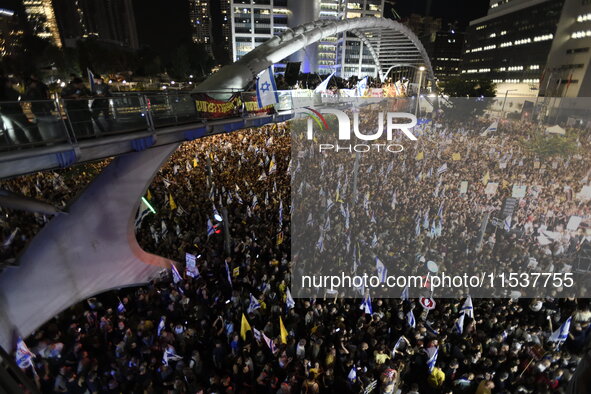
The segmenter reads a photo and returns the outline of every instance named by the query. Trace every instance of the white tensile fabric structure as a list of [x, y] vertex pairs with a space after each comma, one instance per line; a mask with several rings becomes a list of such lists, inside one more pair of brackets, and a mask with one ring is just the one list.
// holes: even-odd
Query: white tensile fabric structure
[[234, 63], [226, 66], [198, 86], [197, 91], [218, 91], [243, 90], [260, 72], [273, 64], [281, 61], [294, 53], [323, 38], [347, 32], [351, 32], [361, 39], [370, 52], [379, 71], [379, 76], [383, 80], [390, 69], [405, 66], [413, 68], [424, 66], [426, 71], [426, 78], [433, 80], [434, 76], [430, 61], [424, 48], [417, 36], [408, 28], [400, 23], [386, 18], [365, 17], [340, 20], [321, 20], [301, 25], [280, 35], [274, 37], [257, 47]]

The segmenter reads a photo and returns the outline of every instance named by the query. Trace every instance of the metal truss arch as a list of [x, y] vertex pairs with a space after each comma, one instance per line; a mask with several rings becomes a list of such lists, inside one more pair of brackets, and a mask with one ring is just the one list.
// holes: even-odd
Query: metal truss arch
[[398, 22], [385, 18], [365, 17], [340, 20], [320, 20], [298, 26], [272, 38], [257, 47], [232, 64], [225, 66], [198, 86], [197, 91], [235, 91], [245, 89], [261, 71], [311, 44], [319, 41], [323, 38], [350, 32], [360, 38], [371, 54], [377, 67], [380, 78], [384, 78], [386, 71], [394, 65], [404, 64], [415, 68], [421, 66], [425, 66], [427, 79], [434, 80], [434, 75], [431, 63], [425, 49], [419, 39], [410, 29]]

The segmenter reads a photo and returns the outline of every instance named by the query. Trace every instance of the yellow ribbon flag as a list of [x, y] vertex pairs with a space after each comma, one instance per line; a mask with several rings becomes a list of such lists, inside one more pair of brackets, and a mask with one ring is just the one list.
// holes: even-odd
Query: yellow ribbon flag
[[418, 160], [422, 160], [424, 157], [424, 152], [422, 151], [417, 154], [415, 159]]
[[148, 188], [146, 198], [147, 200], [151, 200], [152, 198], [152, 196], [150, 191]]
[[277, 236], [276, 245], [278, 246], [282, 244], [283, 242], [283, 232], [279, 232], [279, 234]]
[[173, 198], [172, 194], [169, 194], [169, 199], [170, 209], [173, 210], [177, 209], [177, 206]]
[[244, 313], [242, 314], [241, 325], [240, 334], [242, 339], [245, 340], [246, 340], [246, 334], [247, 332], [252, 330], [250, 325], [245, 316]]
[[280, 333], [281, 341], [283, 344], [287, 344], [287, 341], [288, 333], [283, 323], [281, 316], [279, 317], [280, 329]]
[[453, 161], [457, 161], [461, 160], [461, 157], [460, 153], [453, 153], [452, 155], [452, 159]]
[[196, 168], [197, 166], [197, 159], [195, 158], [193, 158], [193, 167]]
[[485, 187], [488, 183], [490, 178], [489, 171], [487, 171], [487, 172], [482, 179], [482, 183]]

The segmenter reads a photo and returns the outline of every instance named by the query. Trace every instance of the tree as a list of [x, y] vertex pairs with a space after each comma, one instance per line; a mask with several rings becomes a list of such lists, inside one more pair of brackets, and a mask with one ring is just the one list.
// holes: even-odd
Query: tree
[[443, 86], [442, 90], [445, 95], [449, 96], [449, 100], [453, 106], [448, 112], [448, 116], [454, 118], [464, 120], [471, 117], [481, 116], [492, 101], [489, 97], [494, 97], [496, 93], [496, 85], [490, 80], [483, 79], [476, 81], [470, 81], [462, 77], [448, 80]]
[[575, 135], [556, 135], [534, 134], [530, 139], [522, 139], [520, 142], [526, 151], [542, 160], [546, 160], [556, 156], [568, 157], [577, 153], [578, 149], [577, 141]]

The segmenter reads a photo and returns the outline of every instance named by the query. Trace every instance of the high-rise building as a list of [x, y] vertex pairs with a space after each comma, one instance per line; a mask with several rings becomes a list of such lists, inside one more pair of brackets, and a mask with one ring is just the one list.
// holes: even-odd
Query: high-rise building
[[537, 96], [540, 82], [543, 77], [549, 53], [554, 41], [561, 41], [568, 38], [563, 36], [557, 37], [557, 24], [561, 18], [564, 0], [491, 0], [488, 15], [470, 22], [466, 35], [461, 73], [468, 79], [476, 80], [484, 78], [493, 80], [497, 85], [497, 95], [509, 94], [513, 96]]
[[52, 0], [23, 0], [23, 3], [27, 19], [34, 35], [48, 41], [53, 45], [57, 47], [62, 47], [62, 42], [55, 13], [52, 2]]
[[288, 27], [288, 18], [291, 13], [287, 6], [288, 0], [232, 0], [231, 5], [230, 14], [232, 30], [232, 50], [233, 60], [236, 61], [256, 47], [273, 37], [276, 34], [283, 33]]
[[78, 0], [74, 2], [69, 0], [54, 0], [55, 12], [63, 41], [65, 46], [75, 46], [77, 41], [82, 38], [93, 38], [106, 42], [134, 49], [139, 48], [138, 37], [132, 0]]
[[556, 38], [552, 42], [544, 73], [545, 77], [541, 83], [540, 90], [541, 95], [560, 97], [591, 97], [591, 0], [566, 0], [555, 33]]
[[[343, 78], [348, 78], [352, 76], [356, 76], [360, 77], [377, 75], [377, 69], [374, 63], [374, 60], [369, 50], [359, 38], [352, 33], [348, 33], [341, 34], [337, 40], [337, 54], [336, 58], [337, 68], [337, 75]], [[339, 14], [342, 18], [373, 17], [382, 17], [384, 9], [384, 0], [343, 0], [340, 7]]]
[[212, 20], [211, 3], [207, 0], [189, 0], [189, 17], [192, 29], [192, 36], [193, 42], [203, 45], [210, 56], [213, 56], [212, 41]]
[[435, 32], [427, 36], [423, 36], [421, 40], [426, 50], [432, 65], [435, 77], [439, 82], [444, 82], [459, 76], [460, 72], [462, 56], [462, 50], [464, 38], [464, 34], [451, 29], [447, 31], [441, 31]]
[[209, 55], [219, 60], [226, 61], [232, 58], [232, 41], [231, 0], [189, 0], [190, 20], [192, 31], [192, 38], [194, 42], [204, 45], [205, 48]]
[[[316, 71], [320, 74], [329, 74], [335, 71], [337, 59], [337, 45], [338, 37], [336, 35], [324, 37], [318, 42], [316, 50]], [[320, 0], [318, 19], [325, 20], [335, 20], [339, 19], [340, 0]]]
[[11, 57], [17, 55], [21, 50], [22, 46], [23, 30], [19, 27], [18, 19], [12, 10], [4, 9], [0, 9], [0, 57]]

